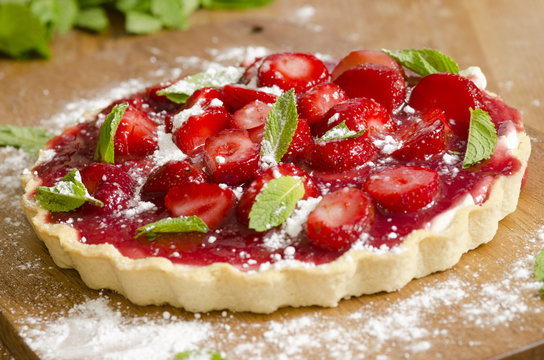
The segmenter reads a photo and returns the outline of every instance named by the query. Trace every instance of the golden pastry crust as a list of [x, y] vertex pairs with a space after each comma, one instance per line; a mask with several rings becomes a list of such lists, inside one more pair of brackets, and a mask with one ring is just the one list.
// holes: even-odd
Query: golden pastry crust
[[25, 192], [22, 203], [23, 209], [39, 237], [46, 245], [56, 264], [63, 268], [73, 268], [77, 270], [86, 284], [93, 289], [107, 288], [119, 292], [137, 305], [163, 304], [167, 303], [194, 312], [202, 312], [224, 309], [262, 313], [270, 313], [283, 306], [336, 306], [342, 298], [399, 289], [413, 279], [450, 268], [458, 262], [462, 254], [491, 240], [497, 231], [499, 221], [516, 209], [520, 186], [527, 164], [531, 149], [529, 137], [524, 133], [518, 133], [519, 145], [512, 153], [522, 163], [521, 170], [510, 176], [498, 176], [494, 182], [487, 200], [481, 205], [469, 205], [457, 207], [449, 225], [439, 233], [427, 230], [417, 230], [408, 235], [401, 245], [389, 251], [350, 250], [334, 261], [323, 265], [313, 266], [299, 262], [280, 267], [271, 266], [267, 271], [244, 272], [227, 263], [217, 263], [201, 267], [175, 264], [164, 258], [131, 259], [124, 256], [113, 246], [108, 244], [88, 245], [80, 242], [78, 232], [68, 225], [47, 223], [46, 218], [48, 212], [37, 204], [31, 195], [39, 184], [39, 180], [29, 173], [22, 175]]

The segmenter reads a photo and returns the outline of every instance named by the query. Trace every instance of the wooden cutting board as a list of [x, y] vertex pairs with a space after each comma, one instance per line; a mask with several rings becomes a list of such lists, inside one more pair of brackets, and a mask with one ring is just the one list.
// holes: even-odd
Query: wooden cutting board
[[[17, 183], [18, 171], [32, 163], [14, 151], [0, 153], [3, 165], [0, 170], [4, 184], [0, 189], [1, 214], [0, 259], [0, 338], [17, 358], [98, 358], [132, 349], [138, 352], [131, 357], [145, 357], [146, 351], [169, 355], [192, 348], [204, 348], [222, 352], [230, 359], [307, 358], [448, 358], [463, 359], [496, 358], [536, 358], [544, 356], [544, 301], [538, 297], [538, 286], [532, 278], [531, 271], [534, 256], [544, 245], [544, 240], [538, 232], [544, 230], [542, 180], [544, 135], [534, 113], [526, 115], [527, 131], [534, 140], [529, 179], [520, 199], [518, 210], [500, 223], [497, 235], [492, 242], [466, 254], [453, 269], [414, 281], [398, 292], [344, 300], [337, 308], [282, 309], [271, 315], [222, 312], [193, 315], [168, 306], [138, 307], [111, 291], [97, 292], [86, 288], [75, 271], [57, 268], [27, 222], [17, 204], [21, 191]], [[338, 57], [357, 47], [408, 47], [394, 41], [379, 45], [374, 38], [360, 46], [336, 34], [328, 34], [311, 27], [295, 25], [289, 22], [260, 19], [224, 22], [198, 27], [183, 33], [170, 32], [141, 38], [120, 37], [100, 43], [85, 35], [72, 35], [58, 48], [67, 52], [61, 61], [18, 63], [1, 61], [0, 123], [42, 126], [56, 114], [72, 114], [79, 108], [97, 104], [92, 101], [115, 95], [109, 90], [119, 88], [121, 83], [138, 78], [135, 87], [167, 79], [176, 67], [187, 73], [200, 70], [206, 60], [212, 60], [220, 53], [229, 64], [240, 47], [263, 46], [273, 51], [291, 50], [326, 53]], [[477, 41], [465, 35], [463, 47], [447, 44], [442, 48], [465, 65], [487, 63], [485, 52]], [[77, 41], [102, 46], [101, 51], [86, 51], [84, 45], [69, 47]], [[48, 337], [58, 339], [56, 331], [68, 331], [68, 337], [54, 344], [47, 342]], [[425, 38], [408, 45], [436, 47], [432, 40]], [[496, 91], [501, 80], [489, 76], [490, 88]], [[92, 342], [101, 332], [112, 337], [97, 343]], [[130, 329], [135, 329], [146, 338], [137, 337]]]

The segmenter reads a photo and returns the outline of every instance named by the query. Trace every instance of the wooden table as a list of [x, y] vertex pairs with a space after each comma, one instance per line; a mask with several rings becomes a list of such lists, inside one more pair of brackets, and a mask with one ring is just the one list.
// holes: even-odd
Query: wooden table
[[[148, 83], [164, 79], [172, 68], [181, 66], [176, 57], [194, 55], [212, 60], [215, 48], [221, 51], [237, 46], [261, 45], [273, 50], [287, 49], [318, 52], [341, 56], [352, 48], [390, 49], [428, 47], [440, 49], [459, 61], [462, 67], [479, 64], [487, 76], [490, 89], [523, 112], [527, 129], [534, 143], [528, 182], [521, 196], [518, 210], [501, 222], [497, 236], [491, 243], [465, 255], [459, 264], [451, 270], [414, 281], [397, 293], [370, 296], [344, 301], [335, 309], [283, 309], [269, 316], [223, 313], [204, 314], [197, 320], [196, 331], [208, 331], [196, 345], [222, 351], [232, 359], [251, 354], [253, 358], [366, 358], [432, 358], [469, 359], [490, 358], [535, 359], [544, 357], [544, 305], [528, 270], [537, 251], [544, 247], [544, 240], [538, 234], [544, 223], [542, 180], [544, 125], [541, 104], [544, 91], [544, 40], [541, 16], [544, 12], [544, 3], [537, 1], [381, 1], [344, 0], [328, 1], [277, 0], [269, 6], [248, 11], [199, 11], [191, 16], [192, 29], [185, 33], [168, 32], [142, 37], [127, 36], [118, 26], [99, 36], [73, 31], [52, 43], [53, 58], [48, 61], [17, 62], [0, 59], [0, 123], [39, 124], [41, 120], [66, 111], [65, 106], [81, 99], [96, 99], [121, 82], [137, 77]], [[2, 219], [0, 245], [0, 338], [16, 358], [37, 358], [45, 353], [31, 350], [33, 328], [38, 333], [49, 324], [72, 318], [74, 306], [96, 300], [120, 311], [126, 321], [139, 327], [138, 319], [149, 321], [157, 327], [192, 321], [195, 316], [169, 307], [136, 307], [112, 292], [97, 293], [86, 288], [75, 272], [56, 267], [24, 218], [16, 200], [22, 190], [14, 184], [22, 164], [13, 164], [14, 170], [1, 169], [5, 184], [0, 193]], [[2, 160], [17, 158], [13, 153], [2, 153]], [[0, 348], [0, 356], [9, 356], [6, 348]], [[184, 70], [197, 70], [197, 64]]]

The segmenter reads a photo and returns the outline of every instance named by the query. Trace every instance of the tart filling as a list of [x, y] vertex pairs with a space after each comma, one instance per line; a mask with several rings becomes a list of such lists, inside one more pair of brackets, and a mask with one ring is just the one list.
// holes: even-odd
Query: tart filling
[[[485, 76], [473, 69], [460, 75], [454, 71], [415, 76], [413, 68], [396, 53], [389, 55], [365, 50], [353, 52], [337, 63], [326, 64], [310, 54], [280, 53], [257, 59], [246, 67], [218, 69], [154, 87], [113, 103], [93, 118], [79, 123], [51, 140], [33, 170], [22, 177], [26, 187], [22, 207], [59, 266], [76, 268], [89, 287], [116, 289], [137, 304], [169, 303], [195, 312], [226, 308], [241, 311], [270, 312], [282, 306], [322, 305], [333, 306], [343, 297], [398, 289], [411, 279], [454, 266], [461, 254], [493, 238], [499, 220], [514, 210], [531, 148], [524, 132], [520, 114], [495, 96], [485, 92]], [[64, 206], [76, 197], [78, 206]], [[84, 192], [73, 196], [79, 185]]]

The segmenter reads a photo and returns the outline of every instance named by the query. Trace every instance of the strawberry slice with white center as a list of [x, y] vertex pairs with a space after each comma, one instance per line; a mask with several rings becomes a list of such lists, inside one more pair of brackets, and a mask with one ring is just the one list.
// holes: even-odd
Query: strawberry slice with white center
[[224, 183], [230, 185], [239, 185], [253, 178], [256, 174], [259, 167], [259, 146], [252, 142], [246, 130], [230, 129], [222, 131], [206, 140], [204, 151], [204, 158], [208, 168], [210, 170], [213, 181], [217, 183]]
[[236, 85], [232, 85], [228, 84], [222, 88], [225, 105], [231, 112], [235, 112], [243, 107], [247, 104], [256, 100], [258, 100], [264, 103], [272, 104], [276, 101], [277, 95], [270, 93], [245, 87]]
[[311, 125], [317, 122], [336, 104], [348, 99], [348, 98], [344, 91], [337, 85], [333, 83], [328, 82], [317, 85], [300, 96], [297, 102], [297, 111], [300, 117], [305, 118], [310, 125]]
[[263, 102], [259, 100], [255, 100], [245, 105], [241, 108], [233, 113], [230, 123], [230, 127], [236, 129], [252, 129], [264, 125], [266, 121], [269, 112], [272, 106], [271, 104]]
[[372, 202], [362, 190], [347, 187], [325, 195], [314, 210], [309, 214], [306, 225], [306, 232], [308, 237], [313, 244], [329, 251], [340, 251], [349, 248], [370, 225], [374, 217], [374, 207]]
[[236, 195], [228, 188], [223, 188], [216, 184], [202, 183], [187, 183], [182, 185], [176, 186], [170, 189], [164, 198], [165, 206], [173, 217], [190, 216], [199, 216], [207, 225], [211, 229], [219, 227], [232, 211], [236, 202]]
[[440, 179], [436, 171], [420, 167], [408, 166], [401, 166], [393, 168], [387, 169], [370, 176], [365, 183], [364, 189], [379, 205], [388, 210], [402, 213], [414, 211], [424, 207], [433, 201], [439, 190]]
[[331, 76], [333, 80], [339, 77], [345, 71], [358, 65], [367, 64], [377, 64], [385, 66], [397, 71], [401, 74], [403, 73], [401, 66], [392, 58], [388, 55], [383, 53], [365, 49], [366, 50], [358, 50], [350, 52], [348, 55], [341, 59], [333, 70]]
[[148, 177], [142, 189], [142, 193], [156, 192], [165, 193], [172, 187], [189, 182], [206, 182], [207, 178], [206, 174], [201, 170], [186, 161], [178, 160], [171, 160], [154, 170]]
[[246, 189], [240, 199], [237, 209], [237, 217], [242, 224], [249, 225], [249, 214], [257, 196], [265, 184], [278, 177], [287, 176], [300, 177], [304, 180], [305, 193], [302, 199], [306, 199], [310, 197], [317, 197], [319, 194], [319, 189], [306, 172], [292, 164], [287, 163], [283, 163], [268, 169], [261, 175], [251, 182], [251, 183]]
[[323, 62], [313, 55], [298, 53], [279, 53], [267, 56], [263, 61], [259, 68], [257, 85], [260, 87], [271, 87], [275, 85], [281, 89], [286, 91], [294, 87], [295, 93], [301, 93], [318, 84], [329, 80], [329, 73], [327, 68]]
[[371, 98], [375, 100], [386, 108], [390, 112], [398, 108], [404, 102], [406, 87], [403, 75], [396, 70], [389, 67], [377, 64], [365, 64], [359, 65], [343, 72], [334, 82], [344, 90], [350, 98], [360, 97]]
[[117, 128], [114, 138], [114, 148], [116, 160], [122, 160], [134, 157], [141, 157], [152, 154], [158, 148], [157, 135], [157, 124], [150, 119], [145, 112], [132, 106], [128, 106], [124, 113], [122, 119]]
[[222, 106], [217, 107], [209, 107], [201, 113], [190, 116], [173, 134], [176, 145], [186, 154], [192, 155], [198, 152], [204, 144], [207, 138], [216, 134], [220, 131], [227, 128], [230, 122], [230, 116], [226, 109]]
[[313, 133], [319, 137], [323, 136], [326, 132], [344, 121], [347, 127], [351, 130], [356, 132], [368, 129], [371, 136], [386, 133], [391, 133], [396, 129], [396, 125], [385, 108], [373, 99], [367, 98], [354, 98], [339, 103], [333, 106], [318, 123], [314, 124], [313, 129]]

